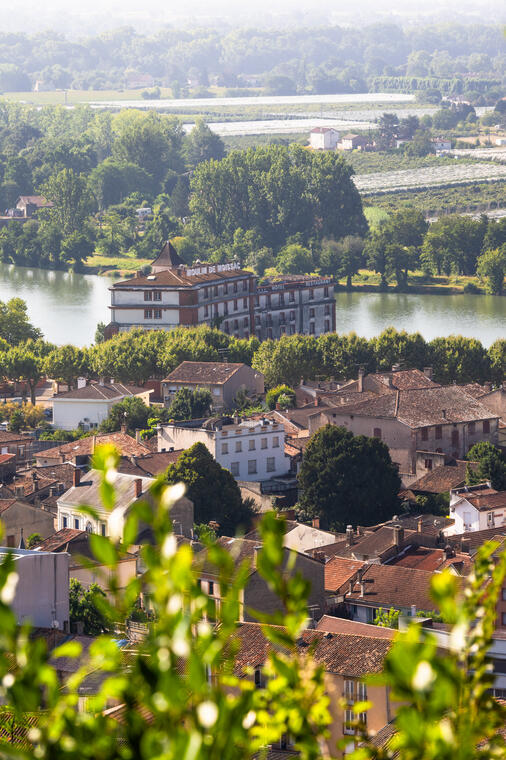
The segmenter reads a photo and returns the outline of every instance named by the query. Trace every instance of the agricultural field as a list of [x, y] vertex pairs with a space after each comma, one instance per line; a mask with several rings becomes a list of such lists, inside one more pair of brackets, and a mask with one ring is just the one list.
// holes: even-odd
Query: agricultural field
[[506, 208], [506, 186], [503, 182], [498, 181], [442, 187], [432, 187], [428, 189], [421, 189], [413, 188], [408, 191], [365, 196], [365, 203], [371, 203], [375, 209], [383, 209], [388, 213], [407, 206], [419, 209], [428, 217], [435, 217], [442, 213], [477, 213], [491, 209], [497, 209]]
[[471, 157], [481, 160], [486, 159], [484, 160], [496, 161], [502, 163], [506, 163], [506, 147], [500, 147], [496, 148], [488, 148], [466, 149], [457, 149], [452, 151], [452, 154], [457, 156], [466, 158]]
[[[399, 152], [376, 151], [372, 152], [356, 151], [350, 151], [344, 154], [347, 163], [353, 165], [356, 175], [360, 175], [409, 169], [427, 168], [437, 166], [454, 166], [456, 160], [448, 156], [427, 155], [422, 157], [405, 155]], [[471, 155], [459, 159], [459, 163], [471, 163], [478, 162], [478, 157]], [[470, 155], [476, 151], [469, 151]]]
[[352, 179], [362, 195], [373, 195], [391, 192], [400, 192], [414, 188], [421, 190], [436, 187], [445, 187], [453, 185], [460, 185], [486, 181], [506, 180], [506, 165], [491, 162], [475, 163], [462, 163], [456, 160], [453, 164], [395, 171], [376, 172], [371, 174], [363, 174], [357, 175]]

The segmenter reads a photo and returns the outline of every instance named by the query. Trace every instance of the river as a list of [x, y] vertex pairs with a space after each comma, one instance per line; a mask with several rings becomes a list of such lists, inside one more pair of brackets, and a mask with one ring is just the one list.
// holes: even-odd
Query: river
[[[336, 325], [339, 333], [355, 332], [368, 338], [376, 335], [389, 325], [412, 332], [417, 330], [428, 340], [440, 335], [459, 334], [478, 338], [487, 347], [496, 339], [506, 337], [506, 297], [478, 295], [428, 295], [383, 293], [339, 292], [336, 296]], [[29, 316], [34, 325], [40, 328], [47, 339], [58, 344], [71, 343], [81, 346], [93, 343], [97, 323], [109, 321], [109, 288], [113, 279], [101, 276], [58, 272], [0, 264], [0, 300], [4, 301], [14, 297], [22, 297], [27, 303]]]

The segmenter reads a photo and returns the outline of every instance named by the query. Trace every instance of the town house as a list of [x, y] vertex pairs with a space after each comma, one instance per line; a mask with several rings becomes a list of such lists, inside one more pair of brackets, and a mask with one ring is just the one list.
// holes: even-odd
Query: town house
[[506, 491], [495, 491], [489, 482], [471, 486], [466, 486], [450, 490], [450, 517], [455, 520], [453, 529], [448, 532], [457, 534], [483, 530], [489, 528], [500, 528], [506, 526]]
[[264, 379], [262, 374], [243, 363], [213, 362], [202, 362], [184, 361], [169, 374], [162, 383], [164, 403], [168, 407], [178, 390], [185, 388], [195, 389], [199, 388], [208, 390], [211, 394], [213, 407], [217, 409], [233, 409], [238, 391], [245, 391], [249, 397], [264, 394]]
[[97, 428], [108, 416], [113, 405], [128, 397], [138, 397], [148, 405], [150, 395], [153, 391], [149, 389], [126, 385], [112, 381], [108, 383], [102, 382], [85, 384], [80, 387], [58, 394], [52, 398], [53, 412], [53, 424], [56, 429], [73, 430], [81, 426], [85, 430], [92, 430]]

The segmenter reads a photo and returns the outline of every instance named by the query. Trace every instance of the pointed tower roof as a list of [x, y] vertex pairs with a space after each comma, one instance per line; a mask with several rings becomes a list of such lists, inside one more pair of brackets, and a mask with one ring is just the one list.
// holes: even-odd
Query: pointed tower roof
[[173, 245], [168, 241], [167, 241], [160, 252], [157, 258], [152, 263], [152, 270], [154, 273], [183, 265], [185, 262], [181, 259]]

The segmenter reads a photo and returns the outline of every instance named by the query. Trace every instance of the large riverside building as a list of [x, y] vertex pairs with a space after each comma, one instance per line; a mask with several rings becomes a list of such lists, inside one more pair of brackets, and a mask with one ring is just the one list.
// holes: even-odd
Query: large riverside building
[[114, 284], [111, 288], [111, 321], [106, 330], [106, 337], [135, 327], [169, 330], [179, 326], [206, 324], [218, 327], [226, 333], [246, 339], [255, 333], [260, 339], [277, 338], [284, 334], [304, 333], [317, 335], [335, 330], [335, 305], [331, 278], [294, 276], [270, 280], [259, 286], [255, 274], [241, 269], [237, 262], [221, 264], [197, 263], [191, 266], [185, 265], [169, 242], [152, 265], [152, 273], [147, 275], [139, 273], [133, 278]]

